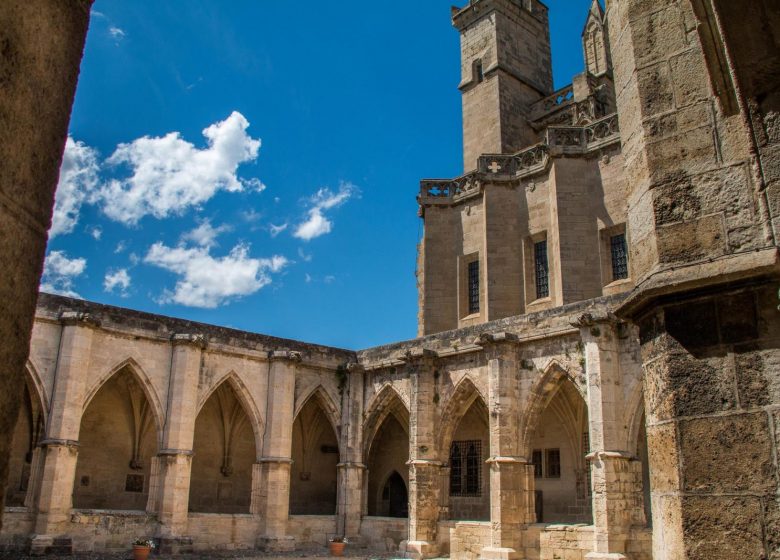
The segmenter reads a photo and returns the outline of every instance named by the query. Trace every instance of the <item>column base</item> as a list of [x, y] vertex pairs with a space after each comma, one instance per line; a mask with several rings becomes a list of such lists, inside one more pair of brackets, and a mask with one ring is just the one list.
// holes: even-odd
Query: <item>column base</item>
[[295, 550], [295, 538], [291, 536], [274, 537], [268, 536], [260, 536], [257, 541], [257, 548], [265, 552], [290, 552]]
[[72, 538], [68, 537], [57, 537], [50, 535], [34, 535], [30, 542], [30, 556], [57, 555], [69, 556], [73, 554], [73, 545]]
[[404, 558], [417, 559], [415, 560], [434, 558], [438, 556], [438, 546], [434, 543], [426, 541], [403, 541], [400, 546], [400, 550], [403, 554]]
[[628, 560], [628, 558], [625, 554], [619, 553], [590, 552], [585, 555], [585, 560]]
[[161, 537], [159, 540], [159, 546], [158, 550], [160, 554], [190, 554], [194, 552], [193, 545], [193, 541], [192, 537]]
[[482, 549], [480, 556], [480, 560], [516, 560], [521, 558], [520, 554], [515, 549], [511, 548], [486, 547]]

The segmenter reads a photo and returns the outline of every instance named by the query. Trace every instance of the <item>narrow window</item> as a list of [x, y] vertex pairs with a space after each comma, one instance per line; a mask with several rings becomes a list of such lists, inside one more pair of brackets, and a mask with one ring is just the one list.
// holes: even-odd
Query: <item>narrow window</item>
[[484, 80], [484, 75], [483, 64], [482, 59], [477, 59], [474, 63], [474, 80], [478, 83], [482, 83]]
[[628, 278], [628, 257], [625, 233], [621, 233], [610, 238], [613, 280], [619, 280]]
[[535, 274], [537, 299], [549, 297], [549, 273], [547, 253], [547, 239], [534, 243]]
[[454, 496], [462, 495], [462, 474], [461, 451], [460, 444], [456, 442], [452, 445], [450, 457], [450, 494]]
[[548, 449], [546, 452], [546, 478], [561, 478], [560, 449]]
[[534, 478], [542, 478], [543, 474], [542, 455], [542, 450], [533, 450], [532, 457], [532, 462], [534, 470]]
[[480, 491], [480, 454], [481, 442], [469, 442], [468, 451], [466, 457], [466, 493], [469, 495], [479, 495]]
[[468, 264], [468, 303], [469, 315], [479, 313], [480, 309], [479, 263], [476, 259]]

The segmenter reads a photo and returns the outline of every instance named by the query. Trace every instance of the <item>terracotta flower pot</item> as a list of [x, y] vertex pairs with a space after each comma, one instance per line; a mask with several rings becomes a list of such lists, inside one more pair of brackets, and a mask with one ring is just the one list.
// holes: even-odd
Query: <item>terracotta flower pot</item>
[[151, 551], [151, 547], [133, 545], [134, 560], [147, 560], [148, 557]]
[[345, 546], [345, 542], [330, 542], [329, 544], [330, 554], [333, 556], [339, 557], [343, 556]]

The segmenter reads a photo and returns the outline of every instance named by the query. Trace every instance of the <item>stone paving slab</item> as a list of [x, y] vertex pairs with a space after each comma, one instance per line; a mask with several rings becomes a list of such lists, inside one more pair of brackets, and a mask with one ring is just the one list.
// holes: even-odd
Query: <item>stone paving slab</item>
[[[256, 551], [217, 551], [178, 555], [163, 555], [153, 554], [149, 556], [150, 560], [207, 560], [230, 559], [257, 560], [306, 560], [312, 558], [331, 558], [327, 550], [300, 551], [286, 554], [275, 553], [267, 554]], [[127, 552], [115, 553], [96, 552], [90, 553], [83, 553], [66, 556], [50, 555], [42, 557], [38, 556], [34, 557], [14, 552], [0, 552], [0, 560], [58, 560], [62, 559], [75, 560], [132, 560], [132, 552], [128, 550]], [[344, 556], [356, 560], [390, 560], [395, 556], [389, 553], [372, 553], [361, 549], [352, 551], [346, 550]]]

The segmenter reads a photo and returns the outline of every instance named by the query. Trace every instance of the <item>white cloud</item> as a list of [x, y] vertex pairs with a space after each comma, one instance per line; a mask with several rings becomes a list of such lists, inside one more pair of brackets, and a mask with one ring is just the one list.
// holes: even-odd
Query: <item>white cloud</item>
[[151, 215], [159, 219], [180, 214], [185, 210], [208, 201], [219, 191], [238, 192], [248, 187], [258, 191], [258, 182], [243, 180], [235, 175], [240, 164], [256, 160], [261, 144], [260, 140], [251, 138], [246, 131], [250, 124], [241, 113], [234, 112], [225, 120], [214, 124], [203, 130], [208, 146], [201, 150], [182, 138], [179, 132], [173, 132], [161, 137], [143, 137], [126, 144], [120, 144], [106, 163], [115, 166], [127, 165], [132, 173], [127, 178], [111, 180], [101, 188], [102, 207], [107, 217], [133, 226], [144, 216]]
[[172, 248], [158, 242], [151, 247], [144, 260], [147, 263], [175, 273], [179, 278], [173, 291], [166, 291], [161, 298], [161, 303], [174, 303], [190, 307], [215, 308], [225, 303], [254, 293], [272, 282], [270, 274], [280, 272], [288, 263], [287, 259], [281, 256], [262, 259], [252, 258], [249, 254], [249, 246], [242, 244], [237, 245], [225, 257], [213, 257], [207, 247], [189, 248], [183, 246]]
[[115, 26], [110, 26], [108, 31], [112, 38], [118, 41], [123, 40], [126, 36], [126, 32], [120, 28]]
[[209, 220], [204, 220], [198, 227], [182, 235], [182, 242], [191, 242], [202, 247], [211, 247], [216, 245], [216, 238], [223, 233], [230, 231], [231, 227], [227, 225], [222, 225], [215, 228], [211, 224]]
[[66, 142], [55, 199], [55, 203], [52, 224], [49, 234], [51, 238], [72, 232], [78, 222], [81, 206], [85, 203], [90, 202], [95, 195], [99, 183], [98, 174], [99, 168], [97, 151], [80, 142], [68, 137]]
[[124, 252], [126, 250], [127, 246], [127, 245], [126, 241], [122, 240], [118, 242], [114, 251], [115, 254], [119, 254]]
[[285, 224], [279, 225], [269, 224], [269, 228], [271, 237], [275, 238], [276, 237], [281, 233], [285, 231], [288, 227], [288, 223], [283, 223]]
[[97, 241], [101, 239], [103, 231], [99, 226], [91, 227], [88, 231], [91, 236]]
[[357, 195], [359, 191], [355, 186], [350, 183], [342, 183], [337, 193], [333, 193], [329, 188], [321, 188], [310, 200], [311, 208], [308, 210], [307, 219], [299, 225], [293, 235], [297, 238], [307, 241], [332, 232], [333, 222], [325, 215], [325, 211], [333, 209], [345, 203], [352, 197]]
[[44, 265], [44, 271], [41, 283], [40, 290], [44, 292], [63, 295], [77, 298], [81, 296], [73, 290], [73, 283], [74, 279], [82, 275], [86, 269], [87, 263], [86, 259], [82, 258], [69, 259], [64, 251], [52, 251], [47, 255]]
[[252, 178], [247, 180], [242, 180], [242, 184], [249, 189], [259, 193], [263, 192], [267, 188], [265, 184], [257, 178]]
[[332, 275], [327, 275], [326, 277], [325, 275], [324, 282], [327, 284], [331, 284], [336, 281], [336, 277]]
[[130, 294], [128, 292], [131, 285], [131, 279], [126, 269], [119, 269], [113, 272], [109, 271], [105, 274], [104, 283], [104, 291], [111, 293], [116, 289], [118, 289], [119, 293], [122, 297], [126, 297]]
[[306, 273], [305, 276], [305, 281], [306, 283], [310, 283], [314, 280], [313, 279], [310, 274]]
[[313, 255], [305, 253], [305, 252], [302, 248], [298, 248], [298, 255], [301, 260], [305, 262], [311, 262], [313, 258]]

